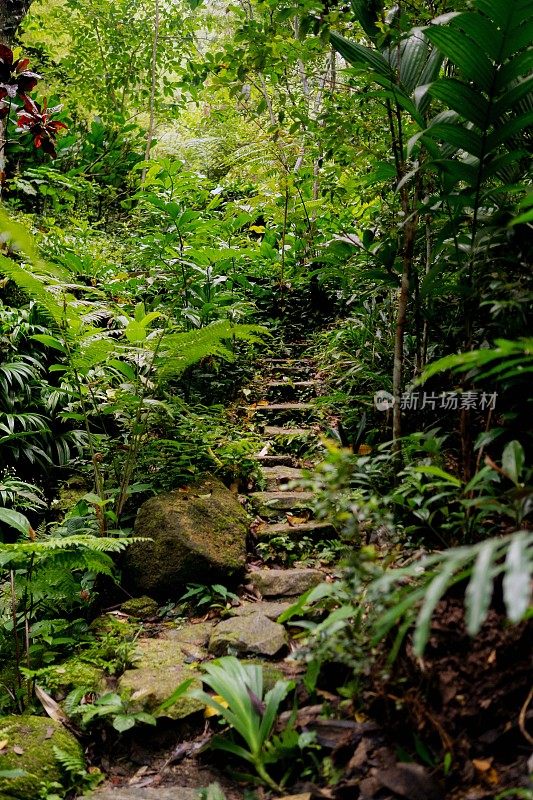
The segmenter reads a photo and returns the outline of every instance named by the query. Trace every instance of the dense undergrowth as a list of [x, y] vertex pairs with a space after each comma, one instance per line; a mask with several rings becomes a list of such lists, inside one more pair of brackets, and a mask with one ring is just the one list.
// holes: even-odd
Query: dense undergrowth
[[[121, 595], [120, 554], [132, 541], [133, 520], [140, 503], [157, 493], [186, 485], [208, 471], [236, 490], [258, 482], [259, 431], [241, 419], [260, 356], [277, 355], [294, 340], [314, 358], [323, 386], [317, 404], [328, 424], [320, 464], [304, 477], [319, 518], [334, 520], [340, 539], [323, 541], [274, 539], [253, 552], [265, 564], [326, 566], [336, 577], [305, 595], [283, 616], [306, 634], [300, 651], [304, 689], [285, 681], [266, 694], [260, 671], [227, 661], [206, 668], [206, 683], [218, 696], [218, 710], [249, 748], [226, 738], [217, 743], [248, 763], [274, 793], [302, 776], [343, 793], [343, 772], [297, 724], [297, 706], [284, 729], [273, 728], [290, 695], [313, 703], [334, 685], [325, 714], [373, 714], [399, 735], [404, 760], [419, 759], [453, 789], [469, 780], [452, 759], [473, 758], [463, 740], [483, 733], [430, 704], [437, 673], [448, 671], [465, 692], [453, 653], [487, 655], [508, 671], [507, 648], [515, 648], [520, 666], [528, 627], [532, 562], [531, 373], [531, 194], [528, 152], [531, 142], [530, 3], [498, 0], [385, 7], [378, 3], [260, 2], [218, 5], [63, 0], [34, 1], [14, 40], [0, 48], [1, 186], [0, 335], [0, 714], [41, 712], [49, 692], [66, 689], [64, 711], [82, 731], [156, 724], [116, 692], [102, 692], [92, 667], [115, 677], [132, 662], [138, 628], [101, 630], [93, 620]], [[528, 697], [521, 665], [509, 696], [500, 693], [493, 727], [506, 726], [504, 698], [510, 703], [520, 757], [527, 739]], [[184, 587], [159, 614], [185, 614], [191, 599], [219, 614], [233, 595], [227, 586]], [[42, 797], [64, 797], [97, 781], [63, 753], [65, 786], [44, 787]], [[58, 677], [57, 667], [86, 671], [79, 689]], [[514, 773], [486, 791], [501, 791], [519, 781]], [[306, 455], [305, 443], [294, 442], [295, 455]], [[513, 797], [529, 797], [524, 781]]]

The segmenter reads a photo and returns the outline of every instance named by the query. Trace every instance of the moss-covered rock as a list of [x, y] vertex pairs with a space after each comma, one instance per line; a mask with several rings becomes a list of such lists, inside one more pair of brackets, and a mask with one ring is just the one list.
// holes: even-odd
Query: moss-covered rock
[[[196, 647], [192, 653], [188, 647], [179, 642], [163, 639], [140, 639], [137, 644], [137, 653], [136, 668], [125, 671], [119, 682], [119, 691], [129, 695], [132, 708], [136, 711], [144, 710], [152, 714], [168, 698], [183, 681], [190, 678], [195, 679], [192, 688], [201, 688], [201, 682], [194, 666], [194, 661], [205, 657], [206, 652]], [[169, 708], [155, 715], [178, 720], [202, 710], [204, 706], [202, 702], [186, 694], [182, 696]]]
[[135, 524], [135, 535], [149, 537], [153, 541], [135, 543], [125, 551], [123, 576], [125, 583], [135, 592], [142, 592], [161, 600], [180, 596], [185, 585], [190, 582], [205, 583], [240, 576], [245, 565], [248, 518], [237, 498], [216, 477], [205, 477], [193, 486], [150, 498], [140, 507]]
[[145, 619], [153, 617], [157, 614], [158, 608], [157, 602], [151, 598], [145, 595], [144, 596], [129, 599], [129, 600], [121, 604], [121, 610], [128, 615], [141, 619]]
[[[0, 742], [5, 743], [0, 752], [0, 800], [37, 800], [40, 796], [41, 785], [46, 782], [61, 782], [62, 772], [54, 752], [55, 747], [82, 761], [83, 753], [76, 739], [58, 723], [48, 717], [26, 716], [0, 716]], [[1, 773], [6, 770], [23, 770], [25, 775], [15, 778], [1, 777]]]
[[75, 688], [85, 688], [90, 691], [98, 692], [104, 689], [106, 684], [104, 674], [102, 670], [94, 665], [86, 662], [75, 655], [60, 664], [55, 665], [46, 669], [45, 682], [46, 688], [50, 691], [55, 691], [60, 690], [69, 691]]
[[248, 653], [269, 656], [273, 656], [288, 645], [288, 636], [283, 626], [272, 621], [262, 614], [256, 613], [242, 617], [234, 617], [221, 621], [214, 629], [209, 642], [209, 652], [217, 656], [232, 654], [242, 655]]

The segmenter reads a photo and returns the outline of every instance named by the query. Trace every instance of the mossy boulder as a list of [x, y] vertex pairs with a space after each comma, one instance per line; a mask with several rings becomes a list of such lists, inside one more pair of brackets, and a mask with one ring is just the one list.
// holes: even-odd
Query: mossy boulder
[[144, 596], [129, 599], [129, 600], [121, 604], [121, 611], [131, 616], [141, 619], [148, 619], [157, 615], [158, 605], [156, 601], [145, 595]]
[[[54, 752], [55, 747], [78, 759], [83, 763], [83, 752], [75, 737], [62, 726], [48, 717], [26, 716], [0, 716], [0, 743], [5, 744], [0, 750], [0, 800], [36, 800], [41, 796], [40, 791], [42, 783], [61, 782], [62, 771]], [[1, 773], [7, 770], [21, 770], [25, 773], [19, 777], [2, 777]]]
[[149, 499], [139, 509], [135, 524], [135, 535], [149, 538], [153, 541], [135, 543], [125, 551], [123, 575], [125, 583], [136, 593], [144, 593], [161, 600], [179, 597], [188, 582], [208, 583], [217, 580], [226, 582], [230, 579], [238, 579], [244, 570], [246, 553], [246, 538], [249, 526], [248, 517], [235, 495], [227, 489], [219, 479], [210, 476], [185, 489], [176, 490]]

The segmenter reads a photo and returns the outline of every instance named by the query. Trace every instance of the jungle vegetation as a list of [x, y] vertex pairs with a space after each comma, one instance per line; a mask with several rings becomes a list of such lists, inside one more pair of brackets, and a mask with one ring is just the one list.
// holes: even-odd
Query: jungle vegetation
[[[317, 517], [334, 520], [341, 541], [295, 544], [282, 539], [253, 550], [261, 563], [288, 566], [312, 559], [335, 576], [285, 611], [284, 622], [307, 615], [303, 681], [310, 699], [332, 685], [342, 702], [397, 725], [403, 709], [394, 691], [417, 684], [404, 658], [422, 663], [437, 629], [447, 631], [441, 652], [454, 651], [453, 614], [462, 614], [468, 647], [477, 648], [489, 629], [497, 670], [511, 670], [509, 630], [526, 630], [530, 613], [533, 539], [531, 261], [532, 8], [529, 0], [438, 0], [389, 3], [373, 0], [3, 0], [0, 11], [0, 715], [43, 713], [38, 677], [72, 651], [86, 650], [113, 675], [129, 664], [128, 645], [111, 634], [100, 654], [89, 624], [110, 603], [107, 587], [120, 580], [120, 554], [131, 542], [136, 511], [146, 499], [214, 472], [237, 491], [256, 482], [261, 433], [238, 416], [261, 359], [297, 342], [314, 361], [323, 387], [317, 402], [327, 435], [303, 483], [314, 495]], [[228, 658], [206, 668], [206, 685], [215, 691], [222, 716], [247, 745], [223, 744], [275, 794], [283, 780], [276, 767], [296, 746], [290, 723], [284, 734], [272, 728], [294, 687], [287, 680], [264, 697], [262, 675]], [[419, 759], [445, 782], [453, 772], [453, 747], [444, 735], [418, 735], [408, 701], [414, 733], [405, 760]], [[72, 705], [75, 724], [118, 722], [115, 731], [156, 722], [130, 712], [126, 699], [105, 695], [99, 706]], [[322, 788], [342, 785], [342, 769], [316, 753], [312, 739], [297, 742], [301, 772]], [[235, 599], [235, 585], [183, 586], [181, 602], [217, 614]], [[476, 763], [469, 771], [491, 796], [531, 797], [525, 784]], [[520, 755], [532, 740], [528, 688], [520, 682], [512, 712]], [[70, 763], [71, 782], [58, 797], [72, 797], [90, 774]]]

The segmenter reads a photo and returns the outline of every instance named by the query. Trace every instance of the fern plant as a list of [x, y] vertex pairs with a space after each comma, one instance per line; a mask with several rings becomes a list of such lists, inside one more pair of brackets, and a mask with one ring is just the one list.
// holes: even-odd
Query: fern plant
[[[33, 644], [45, 631], [44, 621], [48, 618], [57, 618], [60, 611], [69, 612], [86, 604], [90, 598], [90, 588], [96, 575], [105, 575], [113, 579], [115, 571], [112, 555], [120, 553], [134, 540], [123, 537], [101, 537], [91, 525], [79, 526], [75, 533], [59, 528], [51, 532], [33, 530], [27, 517], [15, 510], [0, 508], [0, 524], [21, 534], [17, 540], [0, 543], [0, 582], [9, 587], [9, 591], [0, 594], [0, 613], [2, 636], [0, 640], [0, 649], [8, 648], [15, 659], [18, 675], [19, 688], [23, 685], [21, 669], [23, 662], [26, 667], [32, 667]], [[11, 644], [1, 639], [11, 636]]]

